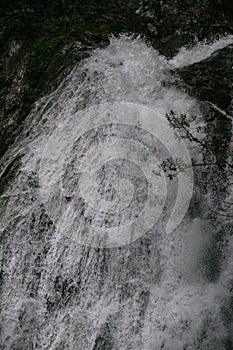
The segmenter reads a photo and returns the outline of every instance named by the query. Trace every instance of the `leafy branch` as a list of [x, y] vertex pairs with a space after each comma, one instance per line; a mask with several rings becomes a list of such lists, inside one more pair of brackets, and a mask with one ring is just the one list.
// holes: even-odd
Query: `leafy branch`
[[[170, 111], [170, 113], [165, 115], [171, 127], [175, 130], [179, 130], [179, 136], [177, 136], [179, 141], [183, 139], [189, 141], [195, 145], [200, 147], [203, 152], [206, 156], [206, 158], [210, 158], [214, 159], [213, 162], [207, 162], [199, 163], [194, 159], [192, 159], [192, 166], [208, 166], [213, 165], [223, 168], [227, 166], [231, 169], [233, 169], [233, 164], [232, 160], [233, 150], [231, 143], [224, 137], [219, 143], [217, 147], [208, 141], [206, 137], [201, 138], [196, 136], [202, 132], [206, 132], [206, 127], [196, 126], [195, 131], [191, 131], [191, 124], [197, 120], [195, 116], [190, 119], [189, 120], [186, 114], [176, 115], [174, 111]], [[175, 169], [171, 169], [172, 171]]]
[[[175, 159], [169, 158], [160, 163], [161, 170], [165, 172], [168, 178], [172, 180], [180, 173], [191, 167], [199, 167], [203, 168], [216, 167], [216, 174], [225, 174], [228, 179], [227, 184], [223, 182], [221, 189], [223, 192], [228, 191], [232, 183], [230, 178], [233, 174], [232, 170], [233, 168], [233, 144], [223, 135], [217, 146], [205, 136], [201, 137], [196, 136], [203, 132], [207, 133], [206, 128], [198, 126], [194, 129], [192, 123], [196, 121], [196, 117], [188, 118], [186, 114], [177, 115], [171, 110], [170, 113], [165, 115], [172, 129], [180, 131], [177, 137], [179, 141], [186, 140], [198, 147], [202, 151], [203, 161], [200, 162], [193, 158], [192, 159], [192, 165], [185, 164], [183, 160], [179, 158]], [[233, 216], [228, 214], [225, 212], [233, 207], [233, 201], [224, 199], [221, 202], [222, 210], [217, 212], [224, 216], [231, 217]], [[217, 211], [210, 208], [213, 211]]]

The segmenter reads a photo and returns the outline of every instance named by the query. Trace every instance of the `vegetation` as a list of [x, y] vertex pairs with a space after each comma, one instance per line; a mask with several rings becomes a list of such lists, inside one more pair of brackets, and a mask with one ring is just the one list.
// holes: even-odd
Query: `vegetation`
[[62, 33], [76, 24], [80, 24], [92, 16], [103, 10], [104, 0], [17, 0], [2, 0], [0, 7], [1, 14], [0, 23], [0, 43], [2, 47], [7, 38], [14, 33], [26, 34], [30, 33], [30, 37], [35, 37], [35, 44], [29, 60], [28, 73], [31, 74], [32, 80], [36, 79], [43, 71], [47, 66], [50, 60], [51, 56], [62, 39]]
[[153, 9], [154, 0], [140, 0], [139, 2], [139, 6], [137, 10], [136, 11], [135, 10], [136, 14], [140, 14], [143, 10], [146, 10]]
[[[47, 69], [58, 46], [63, 40], [66, 33], [71, 31], [75, 27], [81, 27], [85, 22], [103, 12], [107, 7], [104, 0], [2, 0], [0, 4], [0, 46], [4, 49], [5, 42], [11, 37], [17, 36], [21, 37], [25, 35], [30, 43], [29, 55], [27, 55], [26, 70], [26, 83], [29, 87], [28, 91], [25, 90], [24, 106], [30, 106], [37, 98], [40, 92], [40, 88], [38, 88], [38, 80]], [[6, 86], [6, 81], [11, 80], [5, 71], [4, 59], [0, 64], [0, 82], [1, 86]]]
[[[111, 2], [103, 0], [2, 0], [0, 4], [0, 47], [4, 45], [8, 38], [15, 34], [25, 35], [34, 43], [29, 56], [27, 71], [27, 75], [30, 87], [34, 86], [37, 80], [46, 70], [54, 53], [66, 34], [71, 32], [79, 30], [89, 21], [91, 21], [110, 9]], [[137, 0], [134, 6], [145, 6], [149, 0]], [[3, 71], [0, 77], [4, 78]]]
[[49, 64], [52, 55], [59, 44], [62, 41], [63, 37], [62, 35], [56, 36], [50, 36], [46, 35], [41, 38], [38, 39], [33, 47], [32, 51], [29, 57], [27, 68], [27, 72], [30, 77], [32, 83], [36, 82], [36, 81]]
[[[78, 36], [79, 39], [89, 38], [89, 34], [93, 34], [96, 39], [105, 38], [111, 33], [120, 31], [121, 29], [118, 24], [111, 20], [111, 13], [114, 17], [115, 12], [120, 15], [120, 9], [114, 1], [96, 0], [2, 0], [0, 3], [0, 45], [2, 49], [0, 56], [0, 88], [1, 92], [0, 105], [0, 110], [5, 115], [14, 114], [13, 119], [14, 122], [11, 127], [4, 129], [4, 141], [2, 136], [2, 144], [6, 146], [0, 147], [0, 155], [14, 138], [13, 130], [16, 128], [29, 112], [32, 105], [42, 94], [49, 92], [53, 81], [55, 82], [58, 74], [69, 65], [71, 55], [66, 55], [70, 50], [62, 51], [64, 47], [72, 48], [72, 44]], [[17, 91], [17, 97], [12, 99], [6, 98], [8, 94], [15, 86], [20, 65], [23, 66], [23, 75], [20, 84], [22, 88]], [[17, 52], [17, 57], [13, 55], [16, 60], [16, 65], [14, 65], [14, 59], [8, 59], [9, 49], [9, 43], [15, 44], [13, 40], [17, 43], [22, 43]], [[137, 21], [139, 17], [133, 12], [139, 5], [140, 0], [135, 0], [135, 3], [130, 6], [124, 5], [132, 15], [132, 22]], [[81, 52], [79, 57], [85, 57], [85, 53]], [[128, 21], [125, 21], [123, 25], [128, 25]]]
[[[194, 159], [192, 159], [192, 166], [217, 166], [220, 170], [227, 167], [233, 171], [233, 164], [232, 153], [233, 155], [232, 145], [223, 134], [221, 141], [220, 139], [217, 145], [212, 142], [205, 137], [201, 138], [201, 137], [196, 136], [207, 129], [199, 126], [193, 131], [191, 131], [191, 123], [195, 121], [197, 117], [194, 117], [190, 120], [185, 114], [177, 115], [171, 110], [170, 114], [166, 114], [166, 117], [169, 122], [170, 126], [175, 130], [179, 130], [179, 134], [178, 139], [180, 140], [185, 139], [191, 142], [194, 146], [198, 146], [202, 150], [203, 158], [203, 162], [199, 163]], [[173, 160], [169, 158], [161, 163], [161, 167], [164, 171], [168, 173], [167, 175], [171, 180], [176, 176], [179, 171], [183, 171], [186, 166], [181, 159]]]
[[[194, 158], [191, 159], [193, 168], [199, 167], [203, 176], [207, 182], [206, 171], [211, 175], [210, 167], [214, 170], [215, 182], [208, 185], [217, 186], [216, 193], [220, 193], [227, 195], [229, 189], [232, 184], [233, 168], [233, 145], [223, 133], [217, 144], [214, 139], [210, 140], [207, 138], [208, 132], [205, 127], [197, 127], [193, 130], [191, 127], [192, 122], [196, 120], [195, 116], [190, 120], [185, 114], [177, 115], [172, 111], [168, 114], [166, 114], [167, 119], [172, 129], [180, 131], [178, 137], [179, 141], [183, 139], [189, 141], [194, 148], [198, 147], [199, 153], [201, 150], [202, 160], [198, 161]], [[188, 165], [184, 163], [183, 159], [177, 158], [178, 159], [166, 158], [160, 165], [161, 170], [166, 173], [167, 177], [172, 180], [181, 172], [185, 171], [188, 167]], [[232, 217], [232, 214], [226, 213], [233, 208], [233, 203], [228, 201], [223, 198], [219, 205], [221, 210], [210, 209], [221, 215]], [[206, 135], [198, 137], [197, 135], [202, 133], [203, 131]]]
[[[12, 32], [24, 31], [38, 33], [36, 32], [47, 34], [61, 29], [69, 28], [78, 23], [82, 23], [87, 20], [105, 12], [113, 7], [112, 6], [111, 2], [103, 0], [2, 0], [0, 4], [0, 41], [2, 45], [4, 41]], [[154, 0], [135, 0], [135, 8], [146, 9], [152, 6]]]
[[78, 22], [91, 17], [92, 16], [103, 10], [104, 2], [103, 0], [38, 0], [2, 0], [0, 7], [1, 12], [0, 27], [0, 40], [3, 41], [10, 33], [20, 31], [32, 31], [36, 33], [37, 31], [42, 32], [47, 34], [55, 31], [62, 27], [63, 28], [69, 27]]

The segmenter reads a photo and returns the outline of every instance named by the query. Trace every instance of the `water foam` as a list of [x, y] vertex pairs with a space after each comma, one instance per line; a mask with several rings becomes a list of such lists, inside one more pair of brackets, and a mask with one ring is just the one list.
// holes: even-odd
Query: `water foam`
[[[30, 130], [29, 140], [24, 136], [11, 152], [24, 154], [20, 170], [14, 181], [4, 194], [2, 207], [4, 243], [3, 247], [5, 264], [3, 289], [1, 293], [3, 329], [2, 343], [5, 350], [20, 348], [95, 350], [103, 348], [117, 350], [135, 349], [152, 350], [156, 349], [183, 350], [205, 349], [223, 350], [230, 336], [225, 309], [229, 308], [230, 296], [232, 251], [228, 243], [220, 253], [227, 257], [228, 264], [220, 264], [219, 280], [207, 281], [205, 271], [208, 267], [208, 257], [214, 245], [216, 228], [203, 218], [188, 218], [169, 235], [163, 228], [176, 197], [176, 184], [169, 186], [169, 203], [162, 219], [144, 238], [124, 247], [100, 250], [77, 244], [56, 230], [42, 205], [38, 185], [38, 175], [41, 155], [49, 137], [57, 126], [82, 109], [96, 104], [122, 101], [141, 104], [155, 109], [163, 115], [172, 109], [177, 113], [196, 114], [201, 118], [196, 101], [177, 89], [164, 83], [173, 80], [169, 73], [170, 66], [179, 67], [197, 62], [207, 57], [214, 51], [232, 43], [232, 37], [220, 39], [212, 44], [201, 44], [190, 50], [182, 49], [174, 59], [169, 61], [144, 43], [142, 39], [123, 36], [119, 38], [112, 38], [109, 46], [105, 49], [99, 49], [80, 65], [74, 68], [54, 93], [38, 102], [40, 109], [33, 111], [26, 122], [25, 133]], [[167, 156], [161, 144], [156, 143], [156, 153]], [[68, 187], [67, 197], [72, 196], [72, 182]], [[72, 179], [73, 167], [66, 171]]]

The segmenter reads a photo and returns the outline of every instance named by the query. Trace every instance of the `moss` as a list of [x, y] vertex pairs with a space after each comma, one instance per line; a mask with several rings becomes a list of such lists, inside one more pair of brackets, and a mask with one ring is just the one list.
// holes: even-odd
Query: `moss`
[[[58, 84], [64, 71], [89, 55], [90, 48], [103, 47], [108, 44], [110, 35], [122, 32], [144, 33], [143, 19], [135, 14], [135, 10], [138, 6], [137, 1], [131, 6], [124, 4], [120, 7], [114, 2], [107, 3], [103, 0], [56, 0], [52, 1], [46, 0], [2, 0], [0, 7], [1, 16], [0, 21], [0, 43], [3, 47], [0, 57], [0, 87], [2, 94], [0, 101], [0, 112], [8, 120], [13, 120], [9, 128], [5, 122], [0, 123], [1, 137], [0, 158], [14, 140], [22, 128], [24, 119], [28, 114], [34, 102], [40, 97], [52, 91]], [[20, 93], [16, 93], [16, 103], [6, 100], [8, 94], [12, 89], [14, 93], [14, 79], [22, 69], [24, 74], [20, 80]], [[16, 54], [7, 56], [12, 41], [21, 42], [22, 44]], [[76, 41], [81, 43], [80, 49], [75, 46]]]
[[90, 18], [95, 16], [99, 13], [104, 12], [109, 6], [101, 0], [76, 0], [72, 1], [64, 0], [56, 0], [52, 1], [44, 0], [39, 1], [33, 0], [3, 0], [0, 5], [1, 16], [0, 21], [0, 43], [4, 46], [4, 41], [13, 33], [40, 33], [44, 35], [55, 32], [61, 28], [68, 28], [82, 21], [88, 20]]
[[41, 38], [36, 41], [29, 56], [28, 65], [27, 63], [26, 73], [32, 85], [36, 85], [35, 84], [37, 80], [46, 69], [48, 66], [51, 60], [51, 58], [56, 50], [58, 46], [62, 41], [63, 40], [63, 36], [51, 36], [45, 35], [45, 36]]

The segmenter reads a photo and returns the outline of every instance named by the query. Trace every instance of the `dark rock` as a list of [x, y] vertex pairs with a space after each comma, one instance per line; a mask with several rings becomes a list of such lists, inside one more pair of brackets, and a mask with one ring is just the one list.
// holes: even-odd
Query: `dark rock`
[[220, 10], [225, 10], [229, 11], [232, 15], [233, 13], [233, 4], [231, 0], [215, 0], [214, 2], [219, 9]]
[[[87, 57], [93, 48], [106, 46], [108, 42], [108, 36], [112, 33], [116, 34], [124, 32], [142, 34], [147, 37], [151, 44], [163, 54], [170, 57], [174, 55], [181, 47], [197, 39], [201, 40], [205, 38], [210, 39], [218, 34], [233, 33], [233, 10], [232, 1], [228, 0], [183, 0], [179, 1], [175, 0], [154, 1], [153, 4], [149, 5], [137, 15], [135, 12], [141, 5], [132, 0], [128, 2], [120, 0], [106, 4], [105, 10], [98, 17], [84, 23], [73, 27], [65, 33], [63, 41], [51, 58], [49, 65], [40, 75], [34, 84], [33, 90], [30, 86], [30, 76], [24, 75], [27, 63], [38, 33], [15, 33], [13, 38], [9, 37], [0, 56], [0, 63], [4, 72], [0, 75], [1, 104], [0, 109], [0, 123], [1, 137], [0, 158], [20, 132], [24, 120], [30, 110], [32, 104], [38, 97], [51, 91], [59, 82], [59, 77], [64, 76], [66, 70], [78, 61]], [[230, 94], [226, 86], [222, 87], [224, 83], [224, 78], [229, 72], [223, 72], [226, 56], [218, 59], [209, 76], [216, 74], [213, 70], [217, 70], [217, 75], [221, 77], [221, 84], [213, 87], [210, 81], [203, 82], [201, 72], [193, 70], [195, 77], [187, 83], [192, 86], [198, 85], [203, 87], [197, 95], [202, 100], [207, 99], [224, 108], [229, 105]], [[12, 45], [12, 40], [16, 41], [16, 45]], [[75, 46], [75, 42], [79, 42], [79, 47]], [[222, 69], [223, 75], [218, 71]]]
[[207, 59], [203, 61], [184, 68], [178, 71], [179, 75], [186, 84], [188, 91], [200, 100], [211, 102], [220, 108], [230, 113], [229, 109], [233, 95], [232, 86], [233, 88], [233, 45], [229, 46], [216, 52]]
[[99, 335], [97, 337], [94, 345], [93, 350], [108, 350], [113, 349], [113, 340], [110, 331], [109, 324], [107, 323], [103, 325]]
[[158, 34], [158, 32], [156, 28], [153, 24], [149, 23], [148, 22], [147, 27], [149, 31], [152, 35], [157, 36]]
[[153, 10], [155, 18], [153, 24], [154, 23], [159, 34], [159, 43], [156, 37], [156, 41], [151, 38], [155, 47], [159, 49], [164, 55], [171, 57], [177, 52], [179, 48], [192, 42], [196, 39], [201, 41], [204, 39], [210, 39], [219, 34], [231, 33], [233, 29], [233, 4], [231, 0], [220, 0], [222, 5], [217, 2], [219, 1], [207, 0], [200, 1], [184, 0], [179, 1], [169, 0], [163, 1], [155, 1]]

